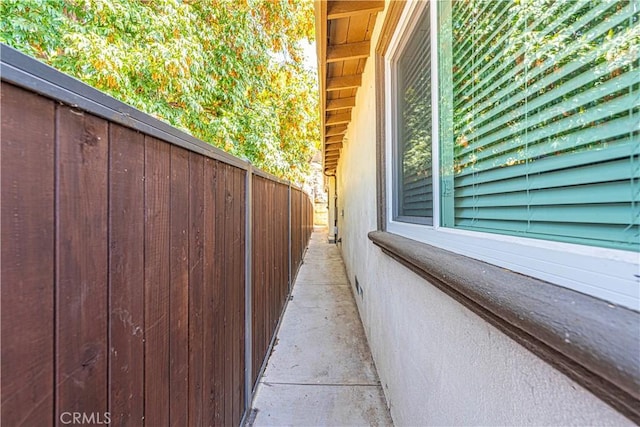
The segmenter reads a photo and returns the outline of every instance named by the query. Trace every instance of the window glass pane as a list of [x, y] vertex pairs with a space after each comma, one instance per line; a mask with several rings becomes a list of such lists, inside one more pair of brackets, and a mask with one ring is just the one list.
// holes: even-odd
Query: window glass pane
[[439, 22], [442, 39], [439, 46], [442, 108], [441, 127], [443, 207], [443, 225], [453, 227], [633, 250], [640, 250], [640, 97], [638, 76], [640, 27], [637, 1], [542, 1], [522, 0], [510, 2], [472, 0], [448, 2], [439, 5]]
[[430, 29], [428, 7], [426, 7], [400, 54], [396, 63], [397, 139], [395, 167], [396, 171], [397, 210], [396, 215], [400, 217], [413, 217], [416, 222], [430, 223], [433, 215], [431, 115]]

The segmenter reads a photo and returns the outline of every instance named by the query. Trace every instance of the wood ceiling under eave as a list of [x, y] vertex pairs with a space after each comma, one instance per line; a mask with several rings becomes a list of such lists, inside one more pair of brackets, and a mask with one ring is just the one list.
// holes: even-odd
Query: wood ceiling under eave
[[362, 74], [371, 49], [370, 42], [377, 14], [384, 9], [384, 1], [371, 1], [359, 0], [353, 1], [331, 0], [329, 1], [315, 1], [315, 9], [318, 67], [321, 108], [324, 172], [331, 174], [336, 170], [346, 131], [351, 118], [351, 111], [355, 104], [356, 93], [362, 82]]

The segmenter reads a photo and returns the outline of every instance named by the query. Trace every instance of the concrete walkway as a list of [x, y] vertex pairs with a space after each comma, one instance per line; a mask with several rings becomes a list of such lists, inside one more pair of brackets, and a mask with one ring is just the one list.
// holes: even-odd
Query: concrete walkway
[[257, 390], [252, 409], [246, 424], [252, 426], [386, 426], [392, 423], [359, 317], [353, 296], [338, 249], [334, 245], [328, 244], [326, 230], [313, 232], [310, 245], [293, 289], [293, 296], [285, 312], [275, 346]]

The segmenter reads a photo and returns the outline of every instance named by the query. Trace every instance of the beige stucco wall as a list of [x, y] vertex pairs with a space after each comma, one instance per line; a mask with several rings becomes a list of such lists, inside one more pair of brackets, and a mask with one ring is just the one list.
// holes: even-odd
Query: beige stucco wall
[[[363, 290], [362, 296], [356, 295], [359, 310], [394, 421], [398, 425], [631, 425], [629, 421], [583, 388], [541, 360], [430, 284], [384, 254], [368, 240], [367, 233], [376, 228], [375, 125], [374, 57], [368, 60], [362, 86], [359, 90], [338, 168], [339, 222], [342, 252], [352, 286], [356, 275]], [[374, 46], [384, 18], [382, 13], [377, 20], [372, 46]]]

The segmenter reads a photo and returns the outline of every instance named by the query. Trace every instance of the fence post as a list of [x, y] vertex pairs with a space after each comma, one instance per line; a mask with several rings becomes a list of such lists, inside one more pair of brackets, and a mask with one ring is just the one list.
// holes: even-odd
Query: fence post
[[250, 163], [247, 168], [245, 190], [246, 188], [245, 215], [245, 358], [245, 414], [250, 410], [253, 393], [252, 370], [253, 363], [252, 356], [252, 220], [253, 215], [252, 192], [253, 168]]
[[288, 297], [290, 297], [292, 290], [293, 285], [292, 280], [292, 201], [291, 203], [292, 193], [291, 182], [289, 182], [288, 187]]

